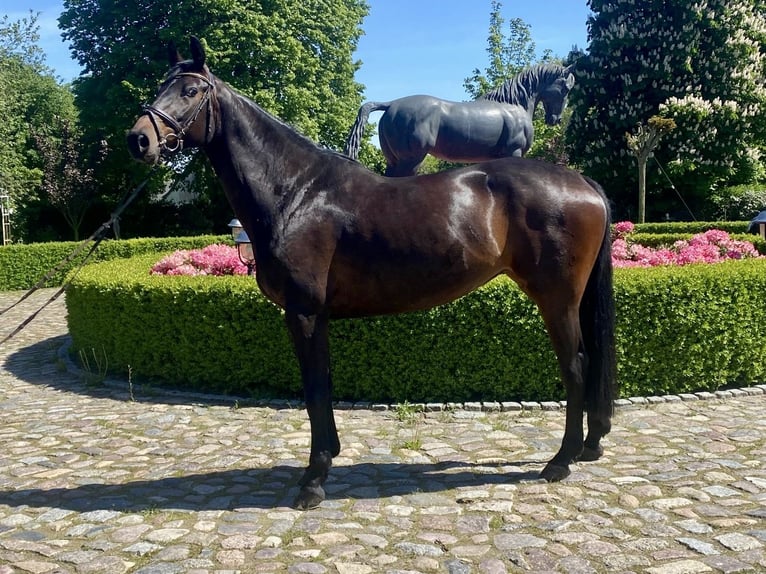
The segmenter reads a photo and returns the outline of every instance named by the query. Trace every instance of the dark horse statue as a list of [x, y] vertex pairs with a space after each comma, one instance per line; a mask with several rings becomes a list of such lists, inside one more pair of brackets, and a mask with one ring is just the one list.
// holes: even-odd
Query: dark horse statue
[[[183, 147], [199, 147], [206, 153], [224, 187], [228, 199], [251, 240], [258, 265], [257, 282], [264, 295], [285, 310], [285, 321], [299, 362], [311, 432], [310, 457], [295, 504], [299, 508], [314, 507], [325, 498], [323, 486], [340, 445], [333, 413], [328, 328], [331, 319], [418, 311], [455, 300], [502, 273], [511, 277], [537, 303], [556, 353], [567, 396], [566, 423], [561, 448], [540, 473], [549, 482], [566, 478], [573, 460], [596, 460], [603, 452], [599, 441], [610, 429], [615, 371], [614, 314], [608, 204], [600, 186], [574, 171], [534, 160], [507, 158], [435, 174], [402, 178], [385, 178], [337, 152], [321, 148], [214, 76], [205, 64], [205, 51], [198, 40], [191, 38], [191, 60], [182, 60], [172, 48], [171, 66], [152, 105], [147, 106], [126, 137], [132, 156], [152, 164]], [[587, 411], [588, 433], [584, 438], [583, 413]]]
[[349, 135], [344, 153], [353, 159], [357, 158], [369, 114], [374, 111], [385, 110], [378, 124], [380, 146], [387, 163], [385, 175], [390, 176], [414, 175], [427, 154], [453, 162], [472, 163], [510, 156], [524, 156], [531, 146], [534, 134], [533, 117], [538, 103], [542, 101], [545, 111], [545, 121], [550, 126], [559, 122], [567, 101], [567, 97], [575, 82], [571, 67], [547, 63], [532, 66], [476, 100], [465, 102], [453, 102], [426, 95], [414, 95], [387, 102], [368, 102], [362, 105]]

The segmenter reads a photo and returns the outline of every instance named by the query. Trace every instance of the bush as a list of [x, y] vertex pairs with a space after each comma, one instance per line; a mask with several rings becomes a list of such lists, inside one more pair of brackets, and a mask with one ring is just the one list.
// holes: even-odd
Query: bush
[[758, 259], [707, 264], [616, 270], [615, 290], [618, 322], [617, 329], [618, 367], [623, 396], [675, 393], [715, 389], [724, 385], [745, 386], [765, 379], [766, 372], [766, 261]]
[[[664, 248], [673, 246], [678, 241], [689, 241], [695, 235], [691, 233], [650, 233], [639, 232], [629, 235], [630, 242], [647, 247], [656, 248]], [[739, 241], [746, 241], [751, 243], [761, 255], [766, 255], [766, 241], [757, 235], [742, 233], [730, 234], [731, 239]]]
[[[110, 365], [125, 373], [129, 365], [134, 375], [190, 389], [246, 396], [300, 396], [298, 365], [288, 340], [281, 311], [263, 298], [252, 277], [180, 277], [150, 276], [149, 267], [160, 258], [156, 255], [90, 265], [76, 277], [67, 293], [68, 322], [74, 350], [107, 355]], [[564, 398], [553, 353], [537, 309], [508, 278], [499, 278], [457, 301], [428, 311], [385, 317], [337, 321], [331, 324], [331, 342], [336, 399], [382, 401], [551, 400]], [[745, 385], [764, 380], [766, 372], [766, 261], [756, 259], [707, 265], [616, 270], [618, 376], [624, 396], [709, 390], [731, 383]]]
[[[58, 242], [52, 243], [14, 244], [0, 247], [0, 291], [30, 289], [51, 270], [66, 258], [79, 246], [81, 242]], [[117, 258], [128, 258], [138, 254], [163, 252], [176, 249], [190, 249], [201, 248], [213, 243], [226, 240], [228, 236], [196, 236], [194, 237], [160, 238], [148, 238], [124, 240], [106, 240], [102, 242], [91, 257], [90, 262], [106, 261]], [[61, 285], [67, 273], [83, 260], [90, 246], [89, 244], [76, 258], [46, 282], [45, 287], [52, 287]]]
[[634, 225], [636, 234], [696, 234], [715, 229], [725, 231], [731, 234], [746, 234], [749, 220], [745, 221], [723, 221], [707, 222], [703, 221], [685, 222], [670, 222], [638, 223]]
[[719, 215], [728, 219], [739, 219], [749, 221], [762, 210], [766, 209], [766, 186], [755, 184], [748, 184], [736, 186], [726, 188], [714, 194], [710, 198], [716, 209]]
[[719, 230], [712, 230], [693, 235], [689, 240], [678, 240], [669, 245], [658, 247], [651, 247], [635, 242], [628, 226], [633, 226], [628, 222], [623, 222], [629, 225], [616, 224], [613, 232], [612, 251], [612, 262], [614, 267], [646, 267], [662, 265], [685, 265], [697, 263], [717, 263], [731, 259], [737, 260], [762, 257], [750, 241], [735, 240], [726, 232]]

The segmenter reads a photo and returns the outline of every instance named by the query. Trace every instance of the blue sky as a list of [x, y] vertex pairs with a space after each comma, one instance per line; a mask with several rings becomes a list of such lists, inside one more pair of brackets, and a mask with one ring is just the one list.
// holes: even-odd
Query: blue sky
[[[476, 68], [484, 70], [488, 62], [486, 51], [491, 0], [367, 0], [372, 9], [362, 26], [366, 34], [361, 38], [355, 57], [363, 62], [356, 79], [366, 86], [365, 99], [386, 100], [413, 94], [428, 94], [451, 100], [468, 100], [462, 82]], [[586, 19], [589, 13], [585, 0], [504, 0], [501, 5], [504, 19], [520, 18], [528, 24], [539, 55], [548, 48], [557, 56], [565, 56], [574, 43], [584, 49], [587, 45]], [[63, 5], [55, 0], [5, 0], [3, 13], [14, 20], [27, 16], [30, 10], [41, 13], [39, 17], [41, 44], [47, 55], [47, 63], [62, 80], [69, 81], [78, 75], [79, 67], [71, 60], [68, 47], [61, 40], [57, 20]]]

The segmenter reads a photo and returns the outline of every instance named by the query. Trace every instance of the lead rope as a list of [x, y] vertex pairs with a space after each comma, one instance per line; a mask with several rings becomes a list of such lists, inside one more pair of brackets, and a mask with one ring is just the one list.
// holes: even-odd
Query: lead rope
[[135, 199], [147, 184], [158, 164], [154, 164], [145, 180], [134, 189], [118, 206], [107, 221], [102, 224], [95, 232], [77, 246], [73, 251], [46, 274], [30, 289], [14, 303], [0, 312], [0, 317], [21, 303], [43, 286], [46, 282], [84, 250], [89, 243], [94, 242], [83, 259], [53, 296], [27, 318], [12, 332], [0, 341], [0, 347], [15, 336], [34, 320], [41, 311], [56, 300], [68, 287], [104, 238], [107, 230], [118, 223], [119, 218], [122, 213]]

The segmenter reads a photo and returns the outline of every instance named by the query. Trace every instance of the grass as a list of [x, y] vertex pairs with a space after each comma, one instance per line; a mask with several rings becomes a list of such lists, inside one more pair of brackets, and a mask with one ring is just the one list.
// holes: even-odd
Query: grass
[[401, 446], [403, 448], [415, 451], [419, 450], [422, 446], [422, 441], [420, 436], [423, 420], [425, 415], [424, 410], [422, 405], [412, 404], [406, 401], [398, 404], [394, 408], [394, 414], [398, 421], [412, 429], [412, 436], [403, 442]]
[[104, 348], [102, 346], [102, 354], [97, 353], [95, 348], [90, 348], [90, 353], [84, 349], [80, 349], [79, 354], [80, 363], [85, 373], [83, 376], [86, 386], [98, 386], [103, 383], [107, 375], [109, 362]]

